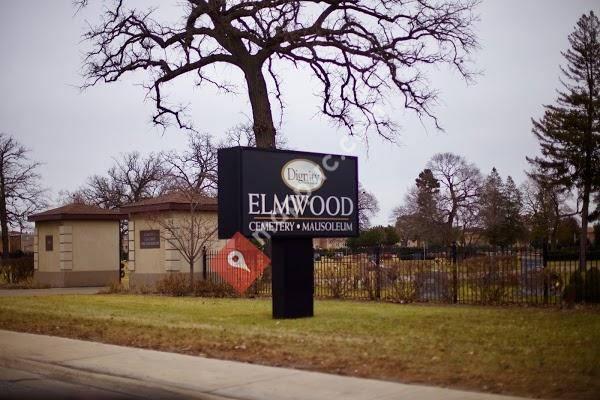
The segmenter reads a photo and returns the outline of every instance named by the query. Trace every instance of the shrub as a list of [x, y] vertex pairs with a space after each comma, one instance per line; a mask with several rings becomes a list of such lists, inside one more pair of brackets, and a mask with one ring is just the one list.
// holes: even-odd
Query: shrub
[[133, 289], [135, 293], [143, 294], [143, 295], [156, 293], [156, 287], [152, 285], [143, 284], [141, 285], [140, 285], [130, 289], [130, 290]]
[[453, 287], [451, 277], [448, 272], [439, 270], [431, 269], [433, 270], [426, 270], [416, 273], [414, 279], [414, 286], [416, 290], [416, 296], [419, 301], [432, 301], [451, 302], [453, 297]]
[[25, 280], [22, 280], [16, 283], [9, 283], [1, 285], [1, 289], [46, 289], [52, 287], [48, 284], [43, 284], [30, 278]]
[[354, 256], [348, 256], [345, 260], [341, 261], [326, 260], [325, 262], [315, 263], [315, 280], [316, 284], [326, 289], [329, 296], [336, 298], [343, 298], [349, 290], [357, 288], [362, 277], [359, 264], [354, 261]]
[[263, 270], [263, 272], [260, 277], [255, 280], [246, 291], [244, 295], [247, 297], [255, 297], [259, 296], [263, 293], [270, 293], [271, 284], [272, 276], [272, 270], [270, 265]]
[[391, 283], [391, 287], [390, 296], [391, 300], [402, 303], [406, 303], [413, 302], [417, 299], [418, 291], [418, 287], [417, 282], [411, 279], [398, 278]]
[[347, 283], [347, 278], [344, 273], [343, 268], [339, 266], [328, 269], [323, 275], [325, 285], [330, 291], [332, 298], [339, 298], [343, 297], [347, 289], [346, 287]]
[[583, 295], [584, 279], [582, 273], [579, 271], [575, 271], [570, 274], [568, 282], [563, 292], [563, 300], [570, 304], [583, 301]]
[[156, 283], [155, 288], [156, 292], [162, 295], [175, 296], [175, 297], [184, 296], [191, 293], [190, 289], [189, 274], [181, 273], [170, 273], [165, 277], [160, 280]]
[[237, 294], [233, 288], [227, 283], [215, 282], [211, 280], [198, 280], [194, 282], [193, 291], [193, 296], [206, 297], [214, 297], [218, 298], [231, 297], [237, 297]]
[[480, 302], [486, 304], [497, 304], [505, 302], [511, 287], [519, 285], [520, 268], [520, 264], [516, 255], [500, 255], [494, 254], [471, 257], [464, 260], [459, 267], [466, 274], [469, 283], [474, 291], [478, 296]]
[[376, 299], [377, 274], [376, 268], [364, 268], [360, 270], [360, 275], [359, 280], [361, 283], [362, 288], [366, 289], [368, 297], [371, 301]]
[[575, 271], [569, 276], [569, 280], [563, 292], [563, 300], [570, 304], [578, 302], [596, 303], [600, 303], [600, 270], [594, 267], [584, 273], [579, 271]]
[[130, 289], [118, 281], [114, 281], [109, 284], [109, 286], [105, 288], [100, 291], [101, 294], [113, 294], [130, 293]]
[[[418, 269], [418, 262], [397, 261], [383, 268], [381, 272], [381, 285], [389, 289], [385, 291], [386, 297], [391, 301], [404, 303], [408, 302], [412, 302], [416, 300], [418, 289], [412, 272]], [[377, 277], [374, 274], [374, 279]]]
[[589, 303], [600, 303], [600, 271], [596, 266], [586, 272], [586, 277], [584, 285], [584, 300]]
[[5, 283], [14, 284], [29, 280], [33, 277], [34, 271], [34, 263], [33, 256], [23, 256], [21, 257], [4, 259], [0, 259], [0, 276]]

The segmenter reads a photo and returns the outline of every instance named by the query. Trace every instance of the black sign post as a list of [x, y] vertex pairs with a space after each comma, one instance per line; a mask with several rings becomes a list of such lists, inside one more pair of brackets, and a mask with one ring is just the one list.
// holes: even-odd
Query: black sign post
[[279, 150], [271, 150], [242, 147], [219, 149], [218, 203], [219, 211], [219, 238], [230, 238], [237, 232], [258, 240], [271, 240], [273, 318], [290, 318], [313, 316], [314, 268], [312, 237], [349, 237], [358, 235], [358, 196], [357, 157]]
[[274, 318], [278, 319], [308, 317], [313, 316], [314, 274], [314, 260], [312, 242], [312, 238], [297, 238], [291, 239], [274, 237], [271, 242], [272, 278], [272, 313]]

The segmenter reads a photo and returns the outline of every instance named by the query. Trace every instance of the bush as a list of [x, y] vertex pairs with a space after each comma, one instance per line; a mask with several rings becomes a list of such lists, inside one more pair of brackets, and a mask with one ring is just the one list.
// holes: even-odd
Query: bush
[[43, 284], [39, 282], [35, 281], [31, 278], [30, 279], [22, 280], [16, 283], [12, 283], [2, 284], [0, 287], [3, 289], [46, 289], [52, 287], [48, 284]]
[[272, 275], [272, 269], [269, 264], [263, 271], [260, 277], [255, 280], [246, 291], [244, 294], [244, 296], [249, 298], [256, 297], [266, 293], [270, 294]]
[[416, 290], [416, 298], [420, 301], [431, 301], [452, 302], [453, 296], [453, 287], [451, 277], [448, 272], [440, 270], [423, 270], [415, 274], [414, 279], [414, 286]]
[[586, 272], [586, 277], [584, 287], [584, 300], [589, 303], [600, 303], [600, 271], [596, 266]]
[[324, 271], [323, 277], [323, 281], [325, 285], [329, 290], [333, 298], [342, 298], [346, 292], [347, 288], [347, 281], [348, 279], [345, 273], [345, 267], [338, 265], [336, 265]]
[[499, 304], [505, 302], [506, 298], [512, 287], [519, 285], [520, 264], [515, 255], [487, 255], [483, 256], [478, 256], [465, 259], [461, 266], [464, 270], [473, 289], [483, 304]]
[[[412, 263], [404, 261], [400, 261], [389, 264], [381, 270], [381, 283], [383, 287], [389, 289], [384, 292], [386, 298], [392, 301], [403, 303], [416, 301], [418, 292], [417, 284], [412, 273], [414, 270], [418, 270], [418, 262]], [[374, 280], [376, 279], [376, 275], [374, 275]]]
[[396, 302], [405, 303], [413, 302], [417, 299], [418, 293], [418, 283], [411, 279], [398, 278], [392, 282], [391, 287], [390, 296], [391, 300]]
[[570, 304], [583, 302], [590, 303], [600, 303], [600, 270], [594, 267], [584, 273], [577, 271], [573, 272], [569, 277], [569, 280], [563, 292], [563, 300]]
[[[206, 280], [194, 280], [192, 287], [190, 289], [189, 274], [185, 273], [171, 273], [156, 283], [153, 292], [163, 295], [179, 297], [189, 295], [204, 297], [214, 297], [218, 298], [229, 297], [236, 297], [238, 296], [234, 289], [229, 284], [222, 282], [216, 282], [210, 279]], [[140, 293], [145, 294], [148, 292], [143, 290]]]
[[361, 288], [366, 289], [369, 300], [376, 300], [377, 274], [377, 270], [373, 267], [369, 267], [371, 268], [366, 268], [360, 269], [359, 281], [361, 282]]
[[563, 300], [570, 304], [583, 301], [583, 293], [584, 281], [582, 273], [580, 271], [576, 271], [570, 274], [568, 282], [564, 290], [563, 295]]
[[193, 291], [193, 296], [206, 297], [214, 297], [218, 298], [231, 297], [237, 297], [237, 293], [235, 291], [230, 285], [226, 283], [216, 282], [209, 280], [199, 280], [194, 282]]
[[5, 283], [14, 284], [32, 279], [34, 272], [34, 261], [33, 256], [23, 256], [21, 257], [4, 259], [0, 259], [0, 276]]
[[183, 296], [190, 294], [191, 290], [190, 289], [189, 274], [181, 273], [170, 273], [164, 278], [158, 281], [155, 286], [155, 289], [158, 294], [178, 297]]
[[133, 289], [135, 293], [138, 293], [144, 295], [156, 293], [156, 289], [154, 285], [151, 285], [143, 284], [141, 285], [133, 287], [135, 288], [130, 288], [130, 290]]
[[118, 281], [114, 281], [109, 284], [109, 286], [105, 288], [100, 291], [101, 294], [115, 294], [130, 293], [131, 291], [122, 283]]

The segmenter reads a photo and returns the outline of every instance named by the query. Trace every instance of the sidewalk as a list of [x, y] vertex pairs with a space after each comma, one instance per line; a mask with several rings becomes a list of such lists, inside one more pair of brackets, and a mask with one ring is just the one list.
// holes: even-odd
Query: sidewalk
[[19, 378], [11, 380], [11, 376], [27, 375], [40, 376], [52, 382], [66, 382], [79, 388], [86, 387], [96, 391], [98, 397], [141, 398], [173, 398], [236, 399], [240, 400], [263, 399], [289, 400], [294, 399], [339, 400], [368, 399], [395, 400], [405, 399], [418, 400], [440, 399], [473, 400], [509, 400], [518, 398], [416, 385], [412, 385], [272, 367], [147, 350], [69, 339], [0, 330], [0, 382], [18, 382]]
[[80, 294], [89, 295], [98, 293], [105, 288], [103, 287], [72, 287], [68, 288], [58, 288], [36, 289], [0, 289], [0, 297], [11, 296], [35, 296], [58, 295], [71, 295]]

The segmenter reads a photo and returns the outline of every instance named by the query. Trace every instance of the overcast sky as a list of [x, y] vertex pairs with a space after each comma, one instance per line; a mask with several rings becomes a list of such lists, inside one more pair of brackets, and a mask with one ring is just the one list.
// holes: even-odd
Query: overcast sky
[[[474, 68], [483, 72], [474, 85], [468, 85], [455, 74], [442, 68], [431, 76], [431, 84], [440, 91], [440, 104], [434, 109], [446, 132], [440, 132], [401, 110], [396, 111], [402, 127], [398, 145], [392, 145], [375, 137], [358, 148], [360, 180], [379, 199], [381, 211], [373, 222], [387, 224], [392, 210], [399, 202], [433, 153], [449, 151], [460, 154], [476, 164], [486, 175], [495, 165], [503, 177], [511, 174], [519, 184], [523, 179], [527, 163], [524, 156], [537, 153], [537, 144], [531, 132], [530, 118], [542, 115], [542, 105], [553, 101], [559, 81], [559, 65], [563, 62], [560, 52], [568, 47], [567, 37], [581, 14], [600, 10], [598, 1], [550, 0], [484, 0], [478, 10], [481, 20], [475, 27], [482, 48], [473, 55]], [[147, 152], [185, 148], [186, 139], [183, 133], [173, 128], [164, 132], [151, 125], [152, 103], [144, 101], [144, 90], [138, 85], [144, 78], [139, 74], [116, 84], [100, 86], [81, 92], [81, 60], [87, 44], [80, 42], [86, 20], [97, 21], [97, 7], [75, 15], [71, 0], [0, 0], [0, 131], [11, 134], [31, 149], [33, 158], [44, 163], [42, 171], [44, 185], [51, 189], [53, 199], [60, 190], [73, 190], [84, 183], [88, 175], [104, 173], [119, 153], [136, 150]], [[299, 150], [339, 153], [341, 133], [318, 114], [317, 87], [307, 73], [287, 69], [281, 72], [287, 108], [282, 128], [290, 147]], [[237, 123], [246, 121], [251, 110], [243, 92], [239, 95], [220, 95], [211, 90], [195, 89], [186, 81], [175, 87], [180, 100], [189, 103], [195, 126], [218, 137]]]

